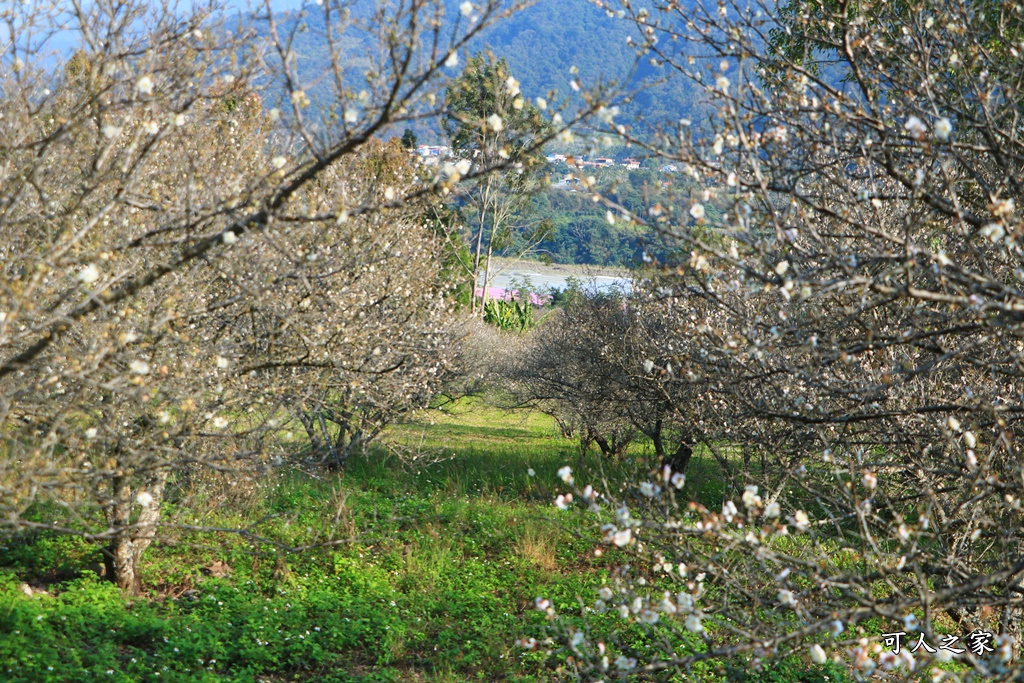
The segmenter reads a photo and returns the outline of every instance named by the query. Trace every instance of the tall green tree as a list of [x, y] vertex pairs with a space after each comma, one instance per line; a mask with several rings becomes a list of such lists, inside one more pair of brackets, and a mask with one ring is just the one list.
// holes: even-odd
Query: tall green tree
[[442, 124], [457, 162], [448, 167], [449, 173], [469, 173], [477, 179], [462, 186], [462, 205], [467, 221], [471, 254], [465, 268], [475, 287], [479, 284], [483, 290], [478, 302], [474, 297], [473, 310], [482, 310], [492, 278], [492, 258], [498, 251], [520, 257], [534, 249], [550, 232], [550, 223], [531, 218], [529, 197], [543, 186], [545, 161], [539, 148], [550, 129], [537, 107], [527, 101], [504, 59], [495, 60], [489, 55], [479, 54], [470, 58], [462, 75], [450, 84], [446, 92], [447, 112]]
[[412, 129], [406, 128], [401, 138], [401, 143], [404, 148], [409, 149], [415, 149], [417, 145], [418, 141], [416, 134]]

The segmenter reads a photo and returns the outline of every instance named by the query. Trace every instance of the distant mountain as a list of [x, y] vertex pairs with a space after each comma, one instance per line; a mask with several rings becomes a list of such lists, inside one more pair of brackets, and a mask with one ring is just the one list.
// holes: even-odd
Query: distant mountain
[[[627, 89], [635, 89], [665, 76], [665, 70], [653, 67], [647, 62], [637, 63], [633, 49], [626, 44], [627, 35], [636, 35], [636, 28], [628, 21], [611, 16], [586, 0], [540, 0], [536, 4], [484, 31], [470, 50], [475, 52], [490, 49], [496, 56], [505, 58], [527, 97], [546, 96], [553, 90], [560, 99], [574, 96], [569, 82], [576, 77], [584, 87], [598, 79], [625, 81]], [[639, 92], [631, 101], [622, 103], [622, 120], [627, 123], [642, 116], [645, 123], [693, 116], [699, 97], [699, 91], [678, 75], [668, 81]], [[320, 74], [330, 63], [322, 15], [316, 7], [310, 7], [301, 32], [296, 33], [292, 48], [303, 73]], [[364, 71], [377, 47], [370, 35], [349, 29], [344, 36], [342, 50], [344, 64], [354, 79]], [[282, 33], [290, 31], [299, 20], [297, 13], [279, 15]], [[330, 85], [324, 83], [310, 88], [311, 96], [330, 97]], [[418, 131], [422, 140], [430, 139], [437, 130], [425, 127]], [[372, 5], [368, 3], [353, 3], [353, 13], [366, 12]], [[457, 15], [457, 0], [452, 0], [451, 16]], [[569, 72], [573, 66], [579, 71], [575, 76]]]

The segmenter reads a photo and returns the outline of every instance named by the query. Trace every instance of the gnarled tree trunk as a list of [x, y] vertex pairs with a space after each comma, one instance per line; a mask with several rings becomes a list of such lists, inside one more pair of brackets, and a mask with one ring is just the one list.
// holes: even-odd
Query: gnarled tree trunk
[[[160, 515], [159, 504], [162, 499], [168, 475], [166, 471], [158, 471], [149, 481], [147, 486], [133, 497], [130, 483], [124, 478], [117, 478], [114, 485], [115, 501], [107, 506], [108, 525], [118, 531], [112, 542], [103, 551], [106, 578], [130, 595], [138, 595], [142, 588], [139, 572], [142, 555], [153, 542]], [[142, 508], [133, 524], [131, 520], [132, 509], [138, 504]], [[139, 502], [139, 496], [144, 492], [149, 495]]]

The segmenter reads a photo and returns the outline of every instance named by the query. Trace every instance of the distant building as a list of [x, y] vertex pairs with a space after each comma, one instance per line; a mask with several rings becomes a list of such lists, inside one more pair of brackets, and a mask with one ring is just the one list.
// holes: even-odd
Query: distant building
[[678, 166], [674, 164], [668, 164], [661, 167], [660, 170], [663, 173], [674, 173], [678, 172]]
[[449, 146], [427, 145], [419, 145], [416, 149], [416, 153], [424, 164], [429, 165], [437, 165], [443, 159], [450, 155], [451, 150]]
[[640, 168], [640, 163], [637, 159], [628, 158], [623, 160], [622, 165], [631, 170], [635, 170]]

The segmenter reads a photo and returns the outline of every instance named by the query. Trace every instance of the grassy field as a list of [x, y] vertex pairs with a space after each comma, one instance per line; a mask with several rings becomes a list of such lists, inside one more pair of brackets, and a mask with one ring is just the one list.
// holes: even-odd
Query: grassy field
[[[537, 414], [508, 414], [476, 404], [458, 404], [443, 412], [431, 410], [392, 430], [376, 452], [351, 462], [343, 474], [327, 475], [288, 471], [254, 486], [222, 485], [190, 502], [190, 510], [177, 510], [179, 523], [203, 521], [227, 528], [251, 527], [294, 545], [329, 541], [333, 544], [292, 554], [236, 534], [175, 534], [148, 550], [143, 580], [149, 596], [131, 601], [95, 575], [100, 555], [95, 546], [70, 537], [36, 534], [0, 550], [0, 679], [7, 681], [373, 681], [551, 680], [558, 678], [560, 660], [516, 647], [517, 638], [546, 638], [544, 615], [533, 608], [535, 597], [547, 596], [561, 613], [580, 613], [580, 599], [591, 604], [617, 558], [597, 555], [586, 511], [559, 512], [553, 505], [559, 466], [580, 464], [577, 445], [560, 437], [551, 421]], [[645, 466], [643, 448], [637, 448], [633, 460], [610, 467], [592, 453], [584, 464], [591, 474], [613, 483]], [[613, 616], [590, 615], [592, 628], [613, 628]]]

